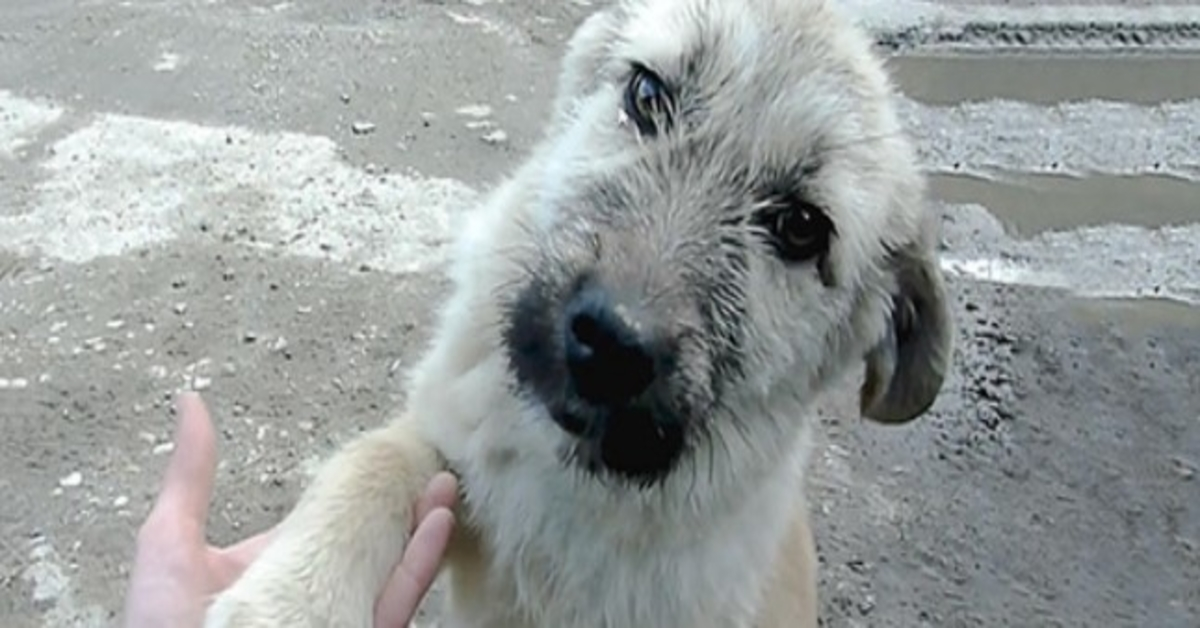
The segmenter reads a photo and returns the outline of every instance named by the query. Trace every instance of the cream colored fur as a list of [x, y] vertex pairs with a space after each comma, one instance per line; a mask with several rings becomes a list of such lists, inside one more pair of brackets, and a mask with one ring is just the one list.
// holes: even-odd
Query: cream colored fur
[[[330, 460], [283, 524], [276, 542], [210, 610], [207, 627], [370, 627], [374, 598], [404, 546], [415, 500], [431, 474], [448, 466], [460, 476], [464, 499], [445, 571], [450, 591], [442, 628], [800, 628], [817, 626], [816, 556], [804, 496], [813, 401], [856, 365], [868, 367], [861, 399], [864, 415], [882, 422], [905, 422], [925, 412], [941, 385], [950, 350], [948, 313], [933, 250], [938, 230], [923, 201], [924, 184], [891, 105], [891, 86], [867, 39], [824, 0], [625, 0], [598, 12], [581, 25], [569, 48], [546, 136], [527, 161], [468, 218], [453, 257], [454, 292], [443, 306], [430, 348], [413, 373], [404, 415], [354, 441]], [[551, 277], [590, 262], [615, 282], [654, 294], [668, 325], [700, 325], [687, 293], [720, 216], [743, 201], [719, 176], [742, 167], [752, 180], [774, 167], [807, 166], [804, 185], [838, 226], [825, 265], [786, 267], [764, 250], [751, 248], [736, 291], [714, 296], [738, 302], [732, 319], [715, 324], [740, 331], [745, 375], [733, 376], [679, 465], [659, 483], [645, 490], [595, 476], [563, 460], [570, 437], [519, 391], [501, 338], [512, 297], [532, 275]], [[711, 147], [653, 157], [671, 138], [640, 138], [620, 120], [622, 74], [632, 60], [684, 76], [689, 58], [698, 84], [684, 84], [703, 104], [689, 130]], [[635, 195], [620, 228], [606, 228], [581, 200], [586, 181], [605, 181]], [[712, 374], [711, 339], [703, 335], [683, 356], [690, 374]]]

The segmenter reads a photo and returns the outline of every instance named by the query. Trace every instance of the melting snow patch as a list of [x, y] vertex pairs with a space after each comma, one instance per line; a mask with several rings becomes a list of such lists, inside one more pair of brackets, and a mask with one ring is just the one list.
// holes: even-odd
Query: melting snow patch
[[57, 121], [64, 113], [63, 109], [50, 104], [17, 97], [6, 90], [0, 90], [0, 158], [14, 158], [19, 150], [31, 141], [31, 137], [47, 126]]
[[94, 123], [59, 141], [44, 166], [48, 176], [36, 189], [37, 197], [32, 211], [0, 217], [0, 247], [24, 254], [42, 254], [77, 263], [164, 243], [187, 233], [237, 234], [250, 244], [296, 255], [326, 258], [397, 272], [418, 272], [442, 261], [451, 233], [453, 216], [475, 202], [478, 193], [459, 181], [390, 174], [373, 176], [342, 161], [336, 144], [328, 138], [292, 133], [258, 133], [238, 127], [215, 127], [121, 115], [101, 115]]

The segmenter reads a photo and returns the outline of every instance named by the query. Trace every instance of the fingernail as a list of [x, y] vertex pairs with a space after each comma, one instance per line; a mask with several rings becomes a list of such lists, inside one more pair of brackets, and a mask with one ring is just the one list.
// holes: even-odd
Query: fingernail
[[199, 393], [193, 390], [184, 390], [177, 393], [175, 397], [175, 404], [177, 408], [181, 407], [186, 401], [191, 400], [195, 401], [199, 399]]

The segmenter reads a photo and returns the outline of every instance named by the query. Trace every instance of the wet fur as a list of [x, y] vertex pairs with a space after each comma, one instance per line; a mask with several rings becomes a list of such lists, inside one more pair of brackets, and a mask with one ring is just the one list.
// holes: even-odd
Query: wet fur
[[[530, 157], [468, 220], [453, 256], [454, 291], [442, 309], [430, 348], [412, 374], [407, 413], [357, 440], [331, 458], [283, 525], [278, 540], [211, 609], [207, 626], [369, 626], [374, 596], [404, 546], [413, 503], [425, 481], [442, 467], [459, 473], [464, 491], [459, 523], [446, 564], [451, 592], [441, 625], [447, 628], [792, 627], [817, 625], [816, 558], [803, 492], [814, 400], [855, 367], [867, 366], [861, 397], [863, 415], [881, 422], [903, 423], [925, 412], [941, 386], [950, 350], [949, 320], [934, 250], [937, 235], [913, 152], [894, 115], [889, 82], [864, 35], [819, 0], [627, 0], [598, 12], [581, 25], [570, 44], [546, 136]], [[686, 450], [672, 470], [644, 487], [576, 463], [577, 444], [549, 419], [536, 397], [516, 384], [509, 343], [521, 294], [537, 288], [549, 308], [578, 273], [594, 273], [641, 305], [636, 315], [679, 338], [680, 367], [669, 384], [678, 404], [690, 411]], [[818, 201], [838, 228], [830, 250], [819, 262], [789, 266], [774, 257], [762, 234], [738, 219], [756, 212], [761, 192], [788, 185]], [[647, 139], [617, 122], [628, 61], [652, 64], [684, 92], [673, 132]]]

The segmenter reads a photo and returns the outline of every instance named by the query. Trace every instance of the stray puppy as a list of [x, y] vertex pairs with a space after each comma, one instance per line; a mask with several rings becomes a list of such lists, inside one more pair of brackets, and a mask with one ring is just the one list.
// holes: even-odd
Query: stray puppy
[[936, 222], [924, 204], [924, 182], [893, 108], [890, 83], [867, 38], [824, 0], [622, 0], [585, 20], [570, 42], [547, 135], [528, 160], [470, 217], [453, 258], [454, 291], [443, 308], [431, 346], [412, 374], [407, 413], [346, 446], [326, 464], [262, 557], [210, 609], [208, 627], [370, 626], [374, 598], [403, 549], [415, 499], [434, 472], [447, 466], [460, 474], [464, 495], [447, 563], [450, 589], [443, 628], [791, 628], [816, 625], [815, 552], [803, 496], [814, 400], [856, 365], [865, 364], [861, 412], [878, 422], [903, 423], [926, 412], [941, 388], [951, 349], [951, 324], [935, 252]]

